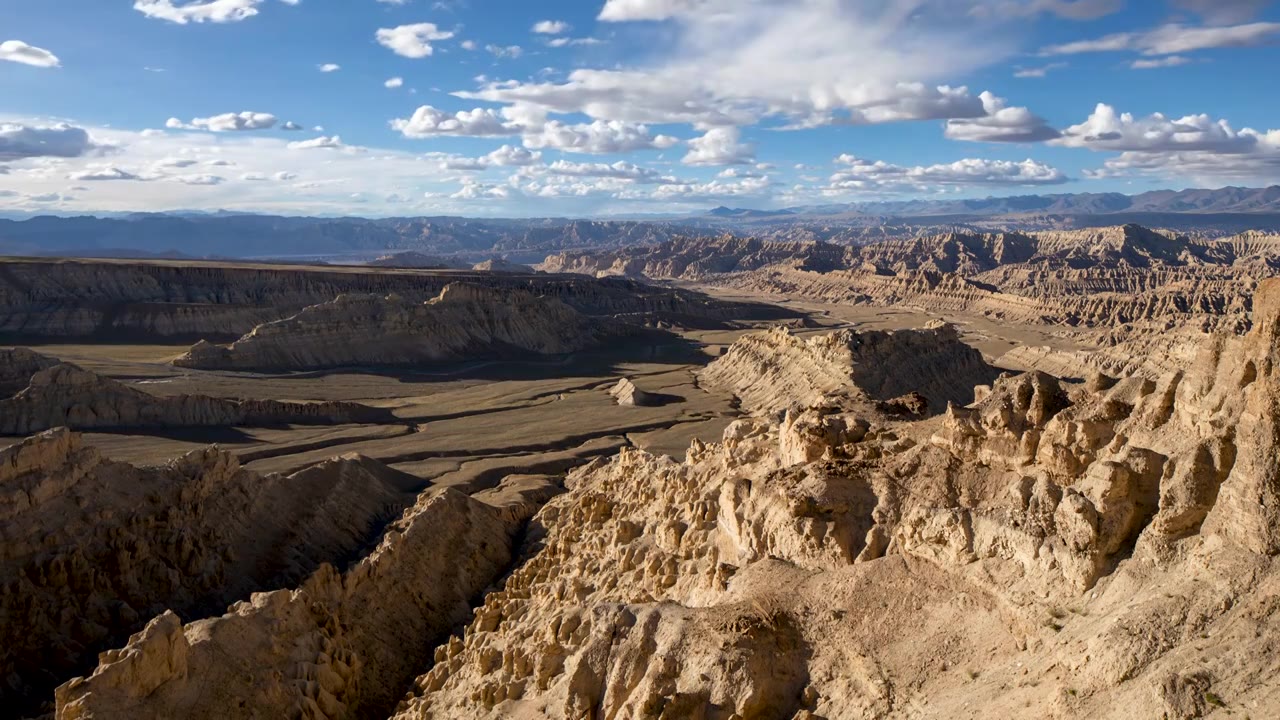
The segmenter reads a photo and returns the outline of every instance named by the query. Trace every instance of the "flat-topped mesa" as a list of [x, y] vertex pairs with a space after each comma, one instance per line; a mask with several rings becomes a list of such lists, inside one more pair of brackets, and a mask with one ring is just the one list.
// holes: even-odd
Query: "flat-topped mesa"
[[914, 392], [927, 399], [930, 412], [939, 413], [951, 402], [965, 405], [972, 400], [972, 387], [990, 383], [997, 375], [978, 351], [963, 343], [953, 325], [935, 324], [925, 329], [863, 332], [847, 330], [801, 339], [783, 327], [744, 336], [699, 374], [701, 384], [729, 391], [740, 399], [744, 408], [755, 414], [772, 414], [792, 407], [809, 405], [828, 395], [843, 395], [872, 404], [888, 402]]
[[202, 342], [174, 362], [176, 366], [200, 369], [247, 370], [298, 370], [367, 365], [391, 366], [532, 354], [547, 355], [580, 351], [625, 331], [617, 323], [586, 317], [561, 301], [525, 292], [466, 283], [451, 283], [435, 298], [424, 303], [409, 302], [397, 295], [341, 295], [332, 301], [304, 309], [293, 317], [262, 325], [226, 348]]
[[395, 419], [389, 410], [347, 402], [296, 403], [271, 400], [238, 400], [195, 395], [155, 396], [77, 366], [31, 352], [8, 351], [9, 356], [25, 358], [24, 371], [39, 368], [28, 376], [20, 390], [9, 397], [0, 398], [0, 435], [27, 435], [57, 427], [67, 427], [80, 430], [99, 429], [248, 426], [267, 426], [287, 424], [316, 425], [389, 422]]
[[355, 454], [334, 459], [288, 476], [259, 474], [242, 469], [233, 455], [214, 448], [198, 450], [158, 467], [140, 467], [108, 460], [74, 433], [63, 429], [36, 435], [0, 453], [0, 618], [0, 678], [0, 706], [12, 711], [47, 699], [54, 685], [85, 669], [98, 652], [121, 644], [151, 618], [169, 609], [188, 617], [219, 611], [252, 592], [295, 584], [327, 562], [344, 562], [376, 539], [386, 521], [410, 505], [424, 481]]

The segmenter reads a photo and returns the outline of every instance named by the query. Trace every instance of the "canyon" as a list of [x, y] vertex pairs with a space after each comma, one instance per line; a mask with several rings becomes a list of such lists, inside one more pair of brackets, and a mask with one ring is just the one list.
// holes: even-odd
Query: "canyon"
[[1127, 225], [1076, 231], [946, 232], [851, 246], [713, 235], [600, 251], [555, 252], [533, 272], [495, 257], [476, 270], [401, 265], [337, 266], [159, 260], [3, 259], [0, 263], [0, 651], [0, 716], [82, 720], [117, 718], [733, 718], [1268, 717], [1280, 710], [1274, 646], [1280, 486], [1280, 237], [1258, 232], [1209, 238]]

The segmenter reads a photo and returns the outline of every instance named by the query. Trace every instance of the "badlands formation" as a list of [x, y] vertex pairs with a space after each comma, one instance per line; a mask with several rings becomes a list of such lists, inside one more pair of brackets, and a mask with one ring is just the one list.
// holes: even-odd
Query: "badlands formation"
[[0, 276], [0, 327], [18, 347], [0, 351], [0, 421], [0, 557], [0, 716], [83, 720], [125, 718], [794, 718], [1262, 718], [1280, 715], [1275, 629], [1280, 585], [1280, 284], [1274, 238], [1191, 239], [1127, 227], [1074, 235], [943, 235], [858, 248], [696, 239], [606, 256], [551, 257], [543, 269], [669, 278], [671, 287], [624, 278], [443, 270], [13, 261]]
[[259, 326], [226, 348], [202, 342], [173, 362], [177, 366], [208, 370], [301, 370], [361, 365], [407, 365], [492, 357], [511, 353], [549, 355], [571, 353], [589, 348], [622, 331], [584, 316], [558, 300], [536, 296], [521, 290], [501, 290], [465, 283], [451, 283], [438, 296], [424, 303], [410, 302], [396, 295], [340, 295], [334, 301], [305, 308], [293, 317]]

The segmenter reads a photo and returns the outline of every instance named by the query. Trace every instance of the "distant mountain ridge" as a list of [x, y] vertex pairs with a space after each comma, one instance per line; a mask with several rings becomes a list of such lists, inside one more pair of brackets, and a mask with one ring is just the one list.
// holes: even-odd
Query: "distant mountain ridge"
[[827, 242], [839, 245], [858, 245], [946, 232], [1015, 232], [1076, 229], [1134, 224], [1218, 238], [1252, 230], [1280, 232], [1280, 185], [1264, 188], [1230, 188], [1148, 192], [1131, 196], [1115, 193], [1032, 195], [979, 199], [913, 200], [833, 204], [770, 210], [719, 207], [698, 215], [593, 220], [564, 218], [478, 219], [451, 216], [378, 218], [342, 217], [290, 217], [228, 212], [131, 213], [106, 216], [38, 216], [23, 220], [0, 220], [0, 255], [256, 259], [361, 262], [404, 251], [446, 257], [465, 266], [495, 258], [517, 264], [539, 263], [550, 254], [655, 245], [682, 238], [731, 236], [777, 242]]
[[[1088, 193], [994, 197], [978, 199], [882, 201], [789, 208], [769, 214], [797, 216], [839, 215], [851, 213], [903, 217], [1041, 214], [1098, 215], [1117, 213], [1280, 213], [1280, 185], [1261, 188], [1227, 187], [1216, 189], [1160, 190], [1133, 195], [1117, 193]], [[716, 217], [759, 217], [760, 212], [721, 207], [707, 214]]]

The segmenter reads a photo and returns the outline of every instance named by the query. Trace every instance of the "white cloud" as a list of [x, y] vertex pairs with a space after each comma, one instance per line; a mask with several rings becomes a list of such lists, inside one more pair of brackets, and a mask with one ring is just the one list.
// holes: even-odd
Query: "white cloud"
[[522, 136], [525, 146], [531, 148], [549, 148], [566, 152], [596, 154], [626, 153], [648, 149], [667, 149], [680, 142], [676, 138], [664, 135], [653, 136], [645, 125], [615, 121], [606, 122], [598, 120], [592, 123], [571, 125], [556, 121], [549, 121], [539, 128], [527, 128]]
[[287, 121], [281, 125], [281, 129], [285, 131], [299, 131], [303, 129], [301, 125], [295, 122], [291, 121]]
[[38, 126], [15, 123], [0, 123], [0, 161], [40, 157], [69, 158], [82, 157], [98, 147], [85, 129], [63, 123], [52, 126]]
[[1041, 51], [1040, 55], [1064, 55], [1099, 52], [1134, 51], [1149, 56], [1171, 55], [1206, 49], [1257, 45], [1280, 33], [1280, 23], [1266, 22], [1257, 22], [1243, 25], [1198, 27], [1178, 24], [1169, 24], [1150, 31], [1137, 33], [1119, 33], [1089, 40], [1078, 41], [1046, 47]]
[[555, 114], [583, 113], [596, 120], [648, 123], [692, 123], [700, 126], [751, 125], [765, 118], [781, 117], [797, 128], [830, 123], [865, 123], [975, 117], [982, 113], [982, 102], [965, 88], [938, 84], [1012, 54], [1017, 49], [1010, 33], [999, 32], [999, 21], [971, 17], [959, 3], [942, 0], [912, 0], [908, 2], [854, 2], [831, 0], [609, 0], [599, 15], [604, 21], [669, 20], [671, 27], [656, 42], [652, 56], [664, 59], [649, 67], [610, 70], [577, 69], [561, 82], [493, 82], [473, 92], [455, 93], [461, 97], [507, 104], [533, 104]]
[[556, 37], [548, 40], [546, 44], [550, 47], [557, 48], [561, 48], [571, 46], [586, 46], [603, 44], [603, 41], [596, 38], [588, 37], [580, 38], [560, 37]]
[[517, 45], [503, 46], [490, 44], [485, 47], [486, 51], [499, 58], [520, 58], [523, 54], [523, 48]]
[[277, 119], [274, 115], [267, 113], [246, 111], [237, 113], [226, 113], [206, 118], [193, 118], [190, 123], [185, 123], [174, 117], [166, 121], [166, 127], [170, 129], [200, 129], [216, 132], [247, 131], [269, 129], [276, 125]]
[[113, 165], [91, 167], [68, 175], [68, 179], [76, 181], [122, 181], [143, 180], [144, 178], [132, 172], [127, 171]]
[[872, 161], [846, 154], [835, 160], [844, 167], [831, 176], [827, 190], [829, 194], [845, 192], [918, 192], [937, 186], [1006, 186], [1051, 185], [1067, 182], [1069, 178], [1057, 168], [1029, 159], [1020, 162], [983, 159], [964, 159], [949, 163], [926, 166], [902, 166], [880, 161]]
[[174, 181], [187, 185], [202, 186], [207, 186], [220, 185], [226, 180], [220, 176], [205, 174], [203, 175], [184, 175], [172, 177]]
[[377, 41], [397, 54], [409, 58], [418, 59], [431, 56], [435, 52], [431, 42], [450, 39], [456, 34], [451, 31], [444, 31], [433, 23], [420, 23], [380, 29], [376, 33]]
[[619, 161], [611, 164], [603, 163], [581, 163], [559, 160], [540, 169], [549, 174], [572, 177], [591, 177], [621, 179], [644, 184], [675, 184], [681, 182], [675, 178], [664, 175], [654, 170], [623, 161]]
[[498, 111], [478, 108], [470, 111], [461, 111], [451, 114], [425, 105], [418, 108], [410, 118], [391, 120], [391, 127], [409, 138], [424, 138], [436, 136], [508, 136], [517, 134], [518, 130], [508, 125], [506, 121]]
[[498, 167], [524, 167], [532, 165], [540, 161], [542, 157], [541, 153], [510, 145], [504, 145], [484, 156], [476, 158], [451, 156], [446, 157], [442, 162], [442, 167], [449, 170], [462, 171], [478, 171]]
[[1019, 78], [1043, 78], [1047, 76], [1049, 72], [1066, 67], [1068, 63], [1056, 62], [1037, 67], [1015, 69], [1014, 77]]
[[688, 165], [705, 165], [718, 166], [754, 163], [754, 147], [740, 142], [740, 130], [734, 126], [709, 129], [702, 137], [688, 140], [690, 150], [681, 161]]
[[532, 28], [532, 32], [537, 34], [560, 35], [569, 32], [572, 28], [567, 22], [556, 20], [544, 20], [535, 24]]
[[607, 22], [652, 21], [666, 20], [681, 14], [693, 11], [700, 5], [711, 5], [704, 0], [607, 0], [598, 16], [599, 20]]
[[60, 67], [60, 61], [58, 57], [48, 50], [30, 45], [18, 40], [10, 40], [0, 43], [0, 61], [7, 61], [45, 68], [51, 68]]
[[1041, 142], [1059, 137], [1060, 133], [1048, 125], [1044, 119], [1037, 116], [1024, 107], [1008, 107], [1005, 100], [985, 91], [981, 96], [985, 114], [981, 117], [970, 119], [954, 119], [946, 121], [944, 134], [949, 139], [978, 142]]
[[391, 89], [401, 88], [404, 84], [403, 78], [399, 77], [392, 77], [384, 82], [384, 87]]
[[1084, 122], [1066, 129], [1056, 144], [1099, 151], [1119, 152], [1118, 156], [1106, 161], [1104, 175], [1140, 173], [1182, 178], [1224, 178], [1249, 179], [1272, 182], [1280, 170], [1280, 130], [1259, 131], [1249, 128], [1235, 129], [1224, 119], [1216, 120], [1205, 114], [1172, 119], [1159, 114], [1142, 117], [1119, 113], [1112, 106], [1100, 104]]
[[1175, 120], [1158, 113], [1140, 119], [1128, 113], [1119, 113], [1110, 105], [1100, 103], [1084, 122], [1067, 128], [1054, 144], [1094, 150], [1125, 152], [1207, 151], [1219, 153], [1247, 153], [1253, 151], [1266, 138], [1265, 134], [1247, 128], [1237, 131], [1225, 120], [1215, 120], [1206, 114], [1192, 115]]
[[220, 23], [241, 21], [259, 14], [258, 7], [264, 0], [200, 0], [185, 2], [178, 0], [179, 4], [175, 6], [175, 0], [135, 0], [133, 8], [149, 17], [180, 24], [209, 22]]
[[317, 67], [318, 70], [323, 73], [330, 73], [338, 71], [342, 68], [340, 65], [333, 63], [326, 63], [318, 66]]
[[1190, 63], [1190, 59], [1184, 56], [1176, 55], [1172, 55], [1158, 58], [1140, 58], [1133, 61], [1130, 65], [1131, 69], [1152, 69], [1172, 67], [1176, 67]]
[[297, 141], [288, 143], [287, 147], [291, 150], [326, 149], [340, 149], [350, 147], [343, 144], [340, 137], [336, 135], [334, 136], [323, 136], [304, 141]]

